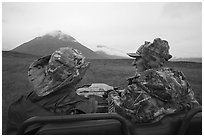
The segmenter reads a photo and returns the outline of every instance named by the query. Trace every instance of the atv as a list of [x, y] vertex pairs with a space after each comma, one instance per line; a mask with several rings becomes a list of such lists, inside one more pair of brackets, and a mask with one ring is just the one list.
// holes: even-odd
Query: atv
[[123, 117], [116, 113], [109, 112], [110, 101], [109, 103], [107, 99], [109, 91], [117, 90], [119, 93], [123, 91], [118, 89], [117, 87], [113, 87], [103, 83], [94, 83], [89, 85], [85, 85], [77, 89], [76, 92], [78, 95], [82, 95], [86, 97], [94, 97], [98, 102], [98, 113], [84, 114], [73, 115], [57, 116], [52, 116], [34, 117], [27, 119], [19, 129], [18, 134], [25, 134], [48, 135], [201, 135], [202, 133], [202, 114], [201, 116], [202, 108], [200, 107], [191, 110], [187, 113], [181, 112], [177, 113], [169, 114], [165, 116], [160, 120], [156, 122], [150, 123], [143, 123], [133, 124]]

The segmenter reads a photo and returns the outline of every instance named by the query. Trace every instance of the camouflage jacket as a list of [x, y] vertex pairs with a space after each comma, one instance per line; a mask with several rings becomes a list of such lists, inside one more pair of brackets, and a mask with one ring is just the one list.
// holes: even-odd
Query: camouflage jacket
[[[60, 90], [62, 91], [55, 92], [50, 94], [46, 96], [40, 97], [33, 91], [25, 95], [22, 95], [18, 100], [14, 102], [9, 106], [8, 113], [8, 121], [7, 125], [6, 134], [16, 134], [18, 130], [24, 121], [29, 118], [36, 116], [47, 116], [68, 115], [78, 114], [91, 113], [95, 113], [96, 111], [96, 103], [94, 99], [92, 98], [86, 98], [82, 96], [80, 96], [71, 91], [75, 91], [74, 90], [73, 88], [64, 88]], [[71, 95], [69, 94], [74, 93]], [[37, 127], [32, 127], [35, 128]]]
[[199, 104], [194, 97], [193, 91], [186, 79], [183, 73], [170, 68], [161, 68], [157, 69], [150, 69], [145, 71], [141, 73], [137, 73], [137, 75], [129, 79], [130, 84], [128, 86], [124, 91], [119, 94], [117, 91], [114, 91], [109, 94], [109, 112], [115, 112], [115, 111], [133, 122], [141, 123], [157, 121], [167, 114], [183, 111], [187, 111], [199, 105]]

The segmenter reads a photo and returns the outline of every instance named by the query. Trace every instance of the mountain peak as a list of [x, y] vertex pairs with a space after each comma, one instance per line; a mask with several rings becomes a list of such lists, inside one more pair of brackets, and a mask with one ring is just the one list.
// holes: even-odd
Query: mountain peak
[[55, 30], [57, 31], [52, 31], [46, 34], [45, 36], [50, 36], [61, 40], [66, 41], [77, 42], [73, 37], [64, 33], [60, 30]]
[[81, 44], [73, 38], [73, 37], [63, 33], [62, 31], [58, 30], [57, 31], [53, 31], [51, 32], [35, 38], [29, 41], [24, 43], [12, 50], [12, 51], [29, 54], [40, 56], [50, 55], [51, 54], [55, 51], [62, 47], [67, 47], [74, 48], [82, 52], [83, 55], [88, 59], [102, 59], [105, 57], [102, 57], [90, 49]]

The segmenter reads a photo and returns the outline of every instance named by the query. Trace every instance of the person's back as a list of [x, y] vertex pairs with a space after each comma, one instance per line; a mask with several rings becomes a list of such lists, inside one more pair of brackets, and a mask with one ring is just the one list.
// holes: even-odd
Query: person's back
[[156, 38], [153, 43], [147, 42], [138, 49], [136, 53], [129, 53], [128, 56], [135, 58], [133, 65], [137, 66], [135, 76], [128, 78], [129, 84], [122, 94], [120, 95], [115, 92], [110, 93], [110, 97], [114, 103], [116, 108], [116, 112], [117, 112], [128, 119], [134, 123], [140, 123], [157, 121], [167, 114], [184, 111], [188, 111], [200, 105], [199, 104], [194, 97], [193, 91], [185, 77], [183, 73], [180, 71], [172, 69], [173, 68], [162, 67], [164, 63], [172, 57], [169, 53], [169, 46], [167, 41]]
[[63, 115], [68, 115], [88, 113], [92, 113], [96, 112], [96, 107], [97, 103], [94, 99], [90, 99], [77, 95], [75, 91], [75, 87], [78, 82], [82, 79], [86, 71], [89, 66], [89, 64], [85, 62], [82, 54], [78, 51], [74, 49], [66, 48], [61, 48], [60, 50], [56, 51], [51, 55], [43, 57], [37, 60], [30, 65], [28, 73], [28, 78], [33, 86], [34, 90], [30, 93], [26, 95], [21, 96], [18, 100], [11, 104], [8, 111], [8, 115], [7, 134], [16, 134], [19, 128], [25, 120], [34, 116], [40, 116]]
[[119, 100], [114, 100], [115, 102], [116, 112], [122, 115], [134, 123], [145, 123], [154, 122], [159, 120], [163, 117], [168, 114], [179, 112], [186, 112], [190, 110], [199, 106], [199, 103], [195, 100], [193, 91], [190, 86], [181, 72], [170, 68], [161, 68], [157, 69], [149, 69], [143, 72], [138, 74], [138, 76], [132, 79], [131, 83], [124, 91], [120, 96], [115, 93], [111, 93], [112, 98], [119, 98]]

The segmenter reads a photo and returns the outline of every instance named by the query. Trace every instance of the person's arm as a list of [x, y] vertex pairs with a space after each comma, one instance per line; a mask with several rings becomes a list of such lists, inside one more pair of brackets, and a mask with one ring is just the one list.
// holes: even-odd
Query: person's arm
[[197, 107], [200, 106], [200, 105], [196, 99], [195, 99], [193, 90], [190, 88], [188, 88], [188, 92], [185, 96], [184, 104], [190, 105], [188, 106], [192, 109]]
[[193, 90], [186, 78], [186, 77], [183, 72], [179, 71], [174, 71], [174, 76], [175, 74], [178, 79], [179, 77], [180, 88], [177, 89], [181, 89], [177, 91], [177, 96], [174, 97], [174, 101], [175, 103], [174, 105], [177, 109], [177, 111], [188, 110], [195, 108], [199, 106], [200, 106], [200, 105], [196, 99], [195, 98]]
[[8, 116], [7, 125], [6, 134], [8, 134], [13, 135], [17, 133], [18, 129], [21, 125], [23, 123], [23, 119], [16, 109], [17, 109], [13, 103], [12, 106], [11, 104], [8, 110]]
[[180, 76], [181, 74], [182, 84], [185, 85], [186, 85], [186, 92], [182, 94], [184, 94], [184, 100], [185, 98], [184, 103], [190, 105], [190, 107], [191, 109], [196, 107], [200, 106], [200, 105], [196, 99], [195, 100], [194, 92], [192, 88], [187, 80], [185, 75], [180, 71], [179, 72]]
[[98, 102], [94, 99], [96, 98], [88, 98], [90, 99], [86, 99], [81, 102], [78, 104], [77, 105], [75, 109], [84, 113], [96, 113], [97, 112], [97, 108]]

